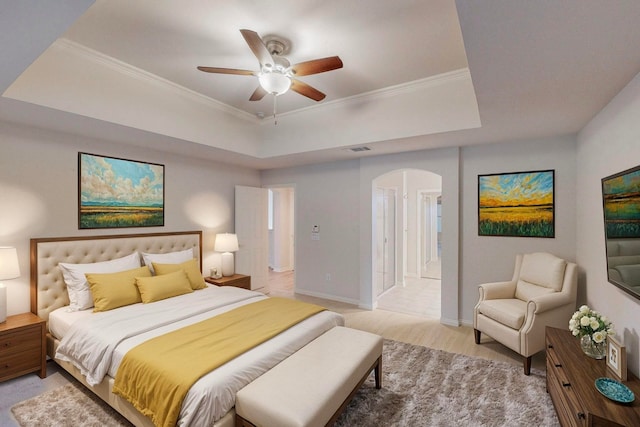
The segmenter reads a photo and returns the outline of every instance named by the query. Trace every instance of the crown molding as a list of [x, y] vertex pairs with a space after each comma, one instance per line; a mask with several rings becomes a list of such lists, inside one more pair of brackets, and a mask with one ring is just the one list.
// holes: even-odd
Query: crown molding
[[[245, 111], [236, 108], [154, 74], [148, 72], [71, 40], [64, 38], [60, 38], [54, 43], [55, 47], [67, 50], [82, 57], [86, 60], [107, 67], [116, 72], [157, 86], [161, 89], [170, 91], [179, 96], [187, 98], [200, 103], [208, 107], [258, 125], [271, 124], [268, 120], [261, 119]], [[447, 83], [453, 80], [459, 80], [472, 79], [468, 67], [413, 81], [400, 84], [352, 96], [318, 104], [278, 114], [279, 117], [294, 116], [320, 110], [328, 110], [339, 107], [371, 102], [384, 98], [388, 98], [422, 90]]]
[[259, 123], [262, 121], [251, 114], [192, 90], [161, 77], [143, 70], [105, 54], [73, 41], [65, 38], [60, 38], [52, 45], [57, 48], [64, 49], [72, 53], [80, 56], [86, 60], [107, 67], [116, 72], [157, 86], [161, 89], [170, 91], [181, 97], [187, 98], [200, 103], [208, 107], [219, 111], [253, 123]]
[[[344, 106], [359, 105], [363, 103], [370, 103], [380, 99], [395, 97], [403, 94], [416, 92], [455, 81], [472, 80], [469, 68], [462, 68], [456, 70], [396, 85], [359, 94], [322, 103], [283, 113], [278, 113], [279, 117], [293, 116], [311, 111], [322, 109], [330, 109]], [[264, 120], [259, 123], [264, 125]]]

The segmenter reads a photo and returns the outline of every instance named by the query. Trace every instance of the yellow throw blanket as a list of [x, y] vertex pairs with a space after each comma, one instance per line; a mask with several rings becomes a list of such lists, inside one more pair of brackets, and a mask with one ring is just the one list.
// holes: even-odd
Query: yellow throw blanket
[[113, 392], [129, 401], [139, 411], [150, 418], [156, 426], [176, 426], [183, 400], [191, 386], [203, 376], [218, 367], [309, 317], [326, 309], [320, 306], [282, 298], [270, 298], [242, 306], [217, 316], [149, 340], [135, 347], [126, 353], [116, 375]]

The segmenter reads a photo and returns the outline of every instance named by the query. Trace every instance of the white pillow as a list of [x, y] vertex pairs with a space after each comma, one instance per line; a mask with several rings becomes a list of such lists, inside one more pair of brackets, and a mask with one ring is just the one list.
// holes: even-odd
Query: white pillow
[[194, 249], [190, 248], [185, 250], [167, 253], [154, 254], [150, 253], [142, 253], [142, 257], [145, 265], [151, 270], [152, 274], [155, 274], [155, 272], [152, 265], [154, 262], [158, 264], [179, 264], [183, 262], [188, 261], [194, 258], [193, 250]]
[[140, 257], [138, 252], [135, 252], [130, 255], [120, 258], [108, 261], [93, 263], [81, 264], [59, 263], [58, 265], [62, 272], [64, 280], [67, 286], [70, 302], [70, 311], [84, 310], [93, 307], [93, 299], [85, 274], [88, 273], [115, 273], [140, 267]]

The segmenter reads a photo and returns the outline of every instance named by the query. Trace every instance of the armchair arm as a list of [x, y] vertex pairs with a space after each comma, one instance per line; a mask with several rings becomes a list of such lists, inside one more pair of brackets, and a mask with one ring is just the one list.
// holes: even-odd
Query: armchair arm
[[506, 281], [504, 282], [495, 282], [482, 284], [478, 287], [480, 296], [479, 300], [503, 299], [507, 299], [514, 298], [515, 294], [516, 286], [516, 281]]
[[533, 313], [538, 314], [569, 304], [575, 303], [570, 294], [565, 292], [553, 292], [555, 293], [546, 294], [533, 298], [528, 303], [528, 312], [532, 312], [531, 305], [533, 305]]

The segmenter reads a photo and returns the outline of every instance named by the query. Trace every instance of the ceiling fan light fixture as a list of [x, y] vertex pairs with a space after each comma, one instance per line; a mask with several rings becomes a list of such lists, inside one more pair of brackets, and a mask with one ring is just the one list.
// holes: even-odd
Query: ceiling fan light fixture
[[287, 92], [291, 86], [291, 79], [286, 75], [282, 73], [277, 71], [271, 72], [262, 72], [259, 76], [259, 82], [262, 88], [269, 93], [278, 96], [283, 94]]

